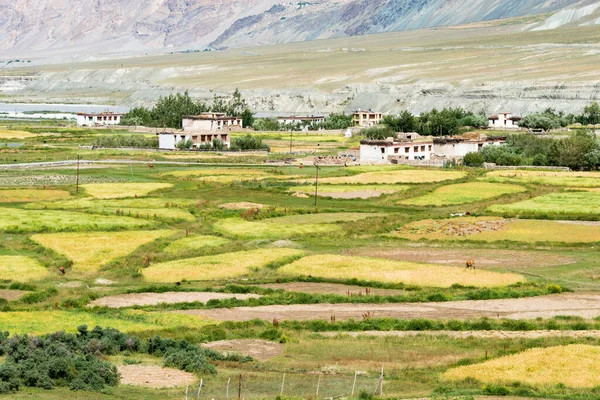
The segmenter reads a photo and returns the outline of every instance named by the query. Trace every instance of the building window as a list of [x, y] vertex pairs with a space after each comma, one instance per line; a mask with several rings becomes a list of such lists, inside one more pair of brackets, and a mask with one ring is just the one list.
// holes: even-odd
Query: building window
[[399, 152], [399, 148], [394, 148], [394, 154], [398, 154]]
[[429, 151], [433, 150], [432, 149], [432, 145], [429, 145], [428, 148]]
[[419, 147], [418, 146], [414, 146], [414, 152], [418, 152], [419, 151]]
[[385, 154], [385, 148], [382, 147], [381, 149], [381, 153], [384, 154]]
[[405, 153], [409, 153], [410, 151], [410, 147], [405, 147], [404, 149]]
[[421, 151], [424, 152], [426, 147], [425, 146], [421, 146]]

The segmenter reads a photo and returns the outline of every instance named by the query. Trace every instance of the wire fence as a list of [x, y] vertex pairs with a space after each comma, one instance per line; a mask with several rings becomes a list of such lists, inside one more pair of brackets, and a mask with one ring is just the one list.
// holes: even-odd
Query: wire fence
[[240, 400], [265, 398], [288, 397], [311, 399], [335, 399], [343, 397], [357, 397], [363, 392], [380, 396], [384, 394], [383, 367], [381, 373], [376, 376], [358, 370], [352, 375], [345, 375], [321, 373], [285, 373], [279, 374], [271, 373], [267, 374], [247, 373], [232, 375], [221, 375], [202, 379], [198, 385], [187, 386], [183, 398], [187, 400], [208, 399]]

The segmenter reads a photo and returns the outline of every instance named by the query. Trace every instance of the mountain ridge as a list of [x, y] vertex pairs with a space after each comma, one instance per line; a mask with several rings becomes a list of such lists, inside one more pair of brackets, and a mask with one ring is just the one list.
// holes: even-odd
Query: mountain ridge
[[[585, 0], [496, 0], [491, 4], [486, 0], [374, 0], [367, 2], [356, 0], [317, 0], [310, 2], [286, 3], [276, 0], [82, 0], [75, 2], [64, 0], [0, 0], [0, 46], [7, 54], [45, 52], [84, 52], [88, 54], [99, 54], [189, 49], [202, 50], [209, 48], [234, 48], [361, 35], [385, 32], [446, 26], [547, 13], [556, 13], [572, 7], [595, 5], [600, 2]], [[583, 13], [568, 13], [567, 17], [578, 16]], [[559, 24], [565, 18], [559, 17]]]

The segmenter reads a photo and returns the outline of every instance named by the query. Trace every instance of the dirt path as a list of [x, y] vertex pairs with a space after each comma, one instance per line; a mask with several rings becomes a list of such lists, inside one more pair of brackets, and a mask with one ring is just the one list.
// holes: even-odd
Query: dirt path
[[245, 307], [226, 309], [196, 310], [176, 311], [192, 315], [200, 315], [219, 320], [245, 321], [257, 318], [270, 321], [276, 318], [280, 320], [312, 320], [316, 319], [329, 320], [334, 315], [336, 320], [351, 319], [361, 319], [367, 314], [372, 317], [389, 317], [403, 319], [421, 318], [432, 319], [463, 319], [484, 317], [518, 319], [550, 318], [559, 315], [579, 316], [586, 318], [592, 318], [600, 316], [600, 294], [570, 294], [565, 294], [516, 299], [444, 302], [436, 303], [367, 304], [349, 304], [279, 305], [256, 307]]
[[329, 337], [335, 337], [339, 335], [346, 335], [354, 337], [364, 336], [377, 337], [409, 337], [421, 335], [438, 336], [447, 336], [458, 339], [465, 339], [471, 337], [485, 339], [533, 339], [549, 337], [594, 338], [600, 338], [600, 331], [596, 330], [590, 331], [578, 331], [566, 330], [562, 331], [546, 330], [539, 330], [537, 331], [372, 331], [350, 332], [324, 332], [319, 334]]
[[100, 298], [89, 303], [89, 306], [105, 306], [111, 308], [117, 308], [137, 306], [156, 305], [163, 303], [170, 304], [196, 302], [205, 303], [212, 299], [221, 300], [234, 298], [240, 300], [246, 300], [250, 298], [257, 298], [261, 296], [250, 294], [235, 294], [223, 293], [201, 292], [166, 292], [164, 293], [138, 293], [109, 296]]
[[147, 387], [154, 388], [161, 388], [180, 387], [193, 384], [198, 380], [194, 374], [170, 368], [164, 368], [159, 366], [141, 365], [127, 365], [117, 367], [121, 377], [121, 384]]
[[21, 298], [28, 293], [27, 291], [15, 290], [2, 290], [4, 289], [0, 290], [0, 298], [2, 298], [9, 301], [16, 300], [20, 299]]
[[234, 340], [226, 340], [206, 343], [201, 346], [206, 347], [220, 352], [229, 353], [235, 353], [250, 356], [259, 361], [264, 361], [282, 354], [284, 349], [284, 345], [279, 343], [264, 340], [252, 339], [238, 339]]

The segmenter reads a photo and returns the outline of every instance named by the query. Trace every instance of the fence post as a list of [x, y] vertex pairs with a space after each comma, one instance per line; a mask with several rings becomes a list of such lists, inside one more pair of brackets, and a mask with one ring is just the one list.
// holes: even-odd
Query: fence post
[[242, 381], [242, 377], [241, 373], [239, 377], [238, 392], [238, 400], [242, 399], [241, 398]]
[[384, 378], [384, 366], [382, 363], [381, 376], [380, 394], [380, 396], [383, 396], [383, 392]]
[[353, 397], [355, 392], [355, 388], [356, 384], [358, 371], [355, 371], [353, 384], [352, 389], [351, 397]]
[[231, 379], [231, 377], [229, 377], [227, 382], [226, 391], [226, 400], [229, 400], [229, 387]]
[[280, 396], [284, 396], [283, 395], [285, 380], [285, 373], [283, 373], [283, 375], [281, 387]]
[[202, 389], [203, 383], [203, 379], [201, 379], [197, 393], [196, 399], [198, 400], [200, 397], [201, 387]]
[[186, 385], [185, 400], [188, 400], [188, 393], [189, 385]]
[[318, 399], [319, 393], [320, 383], [322, 375], [321, 372], [318, 377], [317, 387], [316, 390], [316, 394], [315, 398]]

